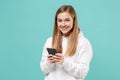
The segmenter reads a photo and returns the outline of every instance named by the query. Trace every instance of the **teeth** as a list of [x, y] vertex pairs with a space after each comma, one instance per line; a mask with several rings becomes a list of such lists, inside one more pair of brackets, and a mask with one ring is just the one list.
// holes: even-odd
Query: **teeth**
[[66, 30], [66, 28], [62, 28], [62, 30]]
[[65, 30], [68, 28], [66, 27], [60, 29]]

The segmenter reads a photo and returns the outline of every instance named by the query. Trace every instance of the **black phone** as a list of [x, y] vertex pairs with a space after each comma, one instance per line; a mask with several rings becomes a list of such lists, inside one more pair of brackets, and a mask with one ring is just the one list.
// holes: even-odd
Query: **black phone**
[[54, 55], [57, 53], [56, 49], [52, 48], [47, 48], [48, 53]]

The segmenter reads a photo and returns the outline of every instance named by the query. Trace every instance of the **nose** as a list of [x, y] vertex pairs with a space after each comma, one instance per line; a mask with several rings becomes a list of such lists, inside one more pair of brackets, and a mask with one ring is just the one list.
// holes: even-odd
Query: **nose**
[[63, 26], [65, 26], [65, 22], [63, 20], [62, 25]]

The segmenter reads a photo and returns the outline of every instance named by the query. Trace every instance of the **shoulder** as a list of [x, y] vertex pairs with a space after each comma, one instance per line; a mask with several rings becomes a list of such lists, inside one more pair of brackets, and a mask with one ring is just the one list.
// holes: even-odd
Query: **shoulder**
[[86, 46], [91, 47], [91, 44], [89, 40], [84, 36], [83, 32], [80, 32], [78, 36], [78, 44], [82, 46]]
[[50, 47], [51, 47], [52, 41], [52, 37], [49, 37], [46, 39], [45, 46]]
[[93, 51], [92, 46], [90, 42], [83, 34], [84, 33], [80, 33], [79, 35], [78, 42], [78, 46], [79, 54], [80, 56], [84, 54], [83, 58], [84, 56], [84, 60], [85, 59], [89, 61], [90, 63], [91, 60], [93, 55]]
[[52, 37], [48, 37], [46, 41], [47, 42], [51, 42], [52, 41]]

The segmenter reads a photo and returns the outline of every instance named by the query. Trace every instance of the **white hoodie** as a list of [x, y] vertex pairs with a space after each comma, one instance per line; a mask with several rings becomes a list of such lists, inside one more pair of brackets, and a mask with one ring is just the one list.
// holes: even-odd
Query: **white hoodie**
[[[80, 33], [78, 39], [78, 44], [76, 52], [74, 56], [68, 58], [64, 57], [65, 58], [63, 63], [61, 64], [56, 63], [54, 64], [49, 63], [49, 61], [47, 59], [48, 52], [47, 52], [46, 48], [51, 48], [52, 46], [52, 37], [48, 38], [45, 44], [43, 49], [42, 58], [40, 62], [41, 70], [46, 74], [45, 79], [46, 80], [84, 80], [84, 79], [87, 74], [89, 70], [89, 65], [91, 61], [92, 57], [92, 48], [90, 43], [87, 38], [86, 39], [82, 33]], [[62, 46], [63, 52], [62, 54], [64, 55], [66, 49], [68, 38], [66, 37], [62, 37]]]

